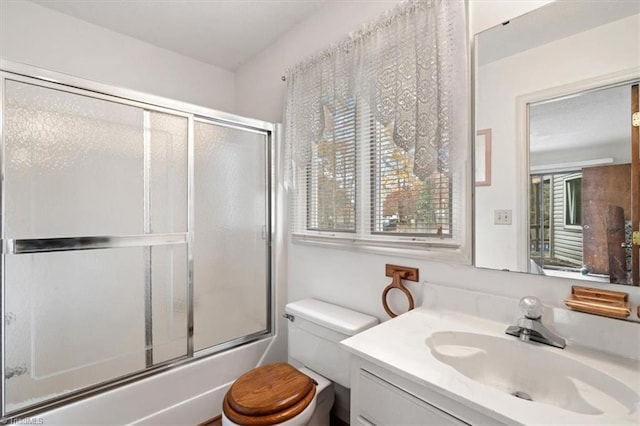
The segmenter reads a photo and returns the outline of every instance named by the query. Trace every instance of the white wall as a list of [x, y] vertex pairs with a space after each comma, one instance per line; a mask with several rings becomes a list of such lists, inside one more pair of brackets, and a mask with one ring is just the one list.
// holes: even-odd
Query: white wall
[[[534, 48], [482, 66], [477, 70], [478, 89], [476, 103], [480, 106], [477, 110], [476, 129], [492, 129], [492, 182], [490, 186], [476, 187], [476, 264], [489, 268], [518, 270], [519, 244], [527, 244], [517, 239], [518, 230], [528, 213], [518, 211], [518, 199], [523, 196], [515, 185], [517, 173], [517, 145], [519, 138], [516, 126], [516, 101], [517, 97], [580, 81], [599, 77], [636, 67], [640, 64], [640, 40], [637, 36], [640, 16], [635, 15]], [[513, 222], [512, 226], [494, 225], [493, 209], [513, 209]], [[585, 157], [590, 153], [582, 149], [563, 160], [579, 161], [598, 157]], [[604, 155], [599, 152], [600, 157], [613, 157], [615, 152], [610, 151]]]
[[286, 85], [281, 79], [286, 73], [288, 69], [304, 59], [330, 46], [330, 44], [340, 40], [350, 32], [359, 29], [362, 25], [375, 19], [398, 3], [400, 0], [379, 0], [375, 1], [330, 1], [315, 14], [292, 29], [283, 36], [279, 40], [236, 71], [236, 112], [241, 115], [273, 122], [282, 122], [283, 101]]
[[86, 22], [24, 0], [0, 1], [0, 57], [14, 61], [95, 81], [165, 97], [228, 112], [234, 112], [234, 73], [215, 67]]
[[476, 34], [498, 24], [502, 23], [511, 19], [529, 12], [546, 4], [550, 3], [555, 0], [520, 0], [516, 1], [510, 0], [468, 0], [469, 8], [469, 34], [471, 39]]

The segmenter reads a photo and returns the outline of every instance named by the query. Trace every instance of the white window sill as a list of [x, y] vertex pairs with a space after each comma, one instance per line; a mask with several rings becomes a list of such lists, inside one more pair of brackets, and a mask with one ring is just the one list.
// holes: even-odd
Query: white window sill
[[409, 236], [402, 239], [366, 239], [349, 233], [323, 234], [312, 234], [292, 233], [290, 242], [297, 244], [367, 253], [410, 258], [424, 260], [442, 261], [470, 265], [471, 261], [470, 250], [465, 250], [464, 246], [458, 242], [450, 240], [424, 239], [413, 239]]

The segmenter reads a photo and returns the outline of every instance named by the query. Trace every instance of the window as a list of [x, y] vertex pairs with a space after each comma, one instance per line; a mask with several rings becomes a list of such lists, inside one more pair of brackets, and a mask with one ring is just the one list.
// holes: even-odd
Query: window
[[568, 227], [581, 227], [582, 223], [582, 179], [581, 175], [576, 177], [568, 178], [565, 181], [564, 211], [565, 225]]
[[324, 231], [356, 232], [356, 226], [356, 113], [353, 100], [345, 106], [339, 109], [332, 114], [325, 112], [325, 130], [320, 140], [314, 147], [312, 151], [312, 160], [308, 168], [307, 178], [305, 183], [308, 187], [307, 212], [307, 230]]
[[372, 141], [374, 161], [371, 168], [371, 173], [374, 179], [370, 181], [372, 197], [372, 233], [422, 236], [427, 237], [451, 237], [451, 215], [450, 200], [451, 188], [446, 159], [443, 159], [442, 169], [423, 180], [416, 176], [413, 165], [416, 149], [402, 149], [392, 140], [393, 126], [383, 126], [376, 122]]
[[419, 178], [414, 171], [415, 148], [402, 148], [393, 140], [394, 124], [383, 125], [375, 120], [366, 104], [350, 101], [348, 105], [332, 112], [324, 106], [324, 130], [319, 141], [312, 146], [309, 165], [295, 176], [297, 192], [293, 215], [304, 219], [293, 223], [295, 240], [311, 240], [315, 237], [375, 242], [393, 242], [423, 247], [426, 242], [433, 244], [451, 244], [455, 233], [453, 229], [454, 213], [452, 204], [453, 182], [445, 143], [441, 143], [437, 169], [424, 179]]
[[530, 256], [538, 264], [544, 266], [544, 257], [549, 256], [551, 249], [551, 231], [552, 225], [551, 220], [553, 216], [552, 205], [552, 185], [553, 175], [530, 175], [529, 208], [530, 240]]
[[365, 30], [354, 33], [330, 48], [298, 64], [288, 73], [284, 128], [285, 132], [284, 165], [292, 207], [290, 219], [294, 241], [301, 241], [372, 247], [419, 248], [457, 249], [468, 258], [466, 208], [468, 157], [466, 50], [464, 1], [431, 2], [404, 2], [379, 21], [368, 24]]

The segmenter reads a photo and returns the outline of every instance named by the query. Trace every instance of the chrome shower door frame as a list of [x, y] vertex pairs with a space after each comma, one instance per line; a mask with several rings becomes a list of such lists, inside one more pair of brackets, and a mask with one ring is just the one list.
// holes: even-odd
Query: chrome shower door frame
[[[0, 307], [4, 318], [0, 327], [2, 338], [0, 343], [1, 399], [1, 423], [29, 416], [67, 404], [118, 387], [243, 344], [274, 336], [275, 270], [275, 249], [274, 245], [275, 223], [275, 205], [274, 164], [278, 138], [276, 125], [182, 102], [115, 87], [6, 60], [0, 58], [0, 140], [1, 144], [0, 161], [1, 176], [0, 187], [0, 231], [2, 255], [0, 259]], [[143, 235], [110, 235], [56, 238], [6, 239], [5, 190], [5, 83], [7, 79], [141, 108], [144, 112], [144, 212]], [[6, 408], [6, 359], [5, 260], [6, 255], [114, 248], [143, 247], [145, 259], [145, 360], [146, 368], [118, 378], [75, 390], [58, 397], [8, 412]], [[195, 230], [194, 217], [194, 121], [199, 121], [265, 135], [265, 186], [266, 214], [265, 221], [267, 314], [265, 330], [241, 337], [194, 353], [193, 339], [194, 329], [194, 266], [193, 250]], [[148, 128], [149, 110], [187, 118], [187, 232], [152, 234], [150, 202], [149, 169], [150, 141]], [[187, 269], [187, 342], [186, 355], [153, 365], [151, 260], [151, 246], [186, 245]]]

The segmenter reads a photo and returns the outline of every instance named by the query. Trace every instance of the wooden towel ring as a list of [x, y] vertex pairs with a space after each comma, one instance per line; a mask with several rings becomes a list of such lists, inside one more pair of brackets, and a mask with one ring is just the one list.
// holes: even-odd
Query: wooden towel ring
[[402, 280], [408, 273], [404, 271], [395, 271], [392, 276], [393, 277], [392, 281], [383, 291], [382, 296], [382, 300], [383, 306], [387, 314], [392, 318], [397, 316], [389, 307], [387, 301], [387, 296], [389, 292], [393, 289], [398, 289], [404, 293], [408, 300], [409, 304], [409, 310], [414, 309], [414, 301], [411, 292], [403, 285]]

